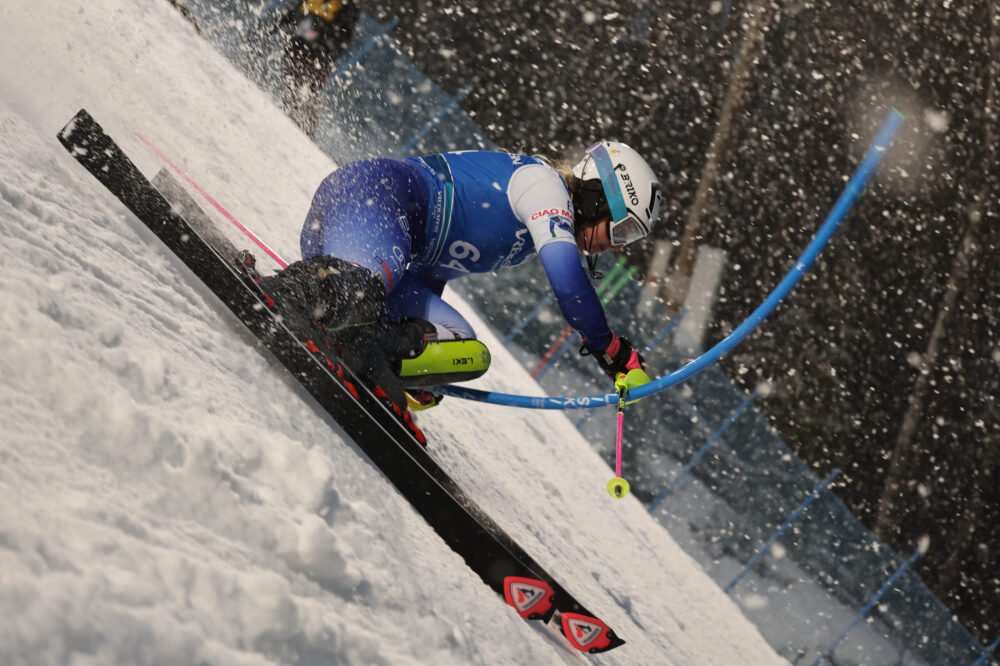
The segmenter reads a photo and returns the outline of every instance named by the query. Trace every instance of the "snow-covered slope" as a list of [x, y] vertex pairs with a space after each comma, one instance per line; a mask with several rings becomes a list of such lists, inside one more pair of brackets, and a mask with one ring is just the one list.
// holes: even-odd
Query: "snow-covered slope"
[[[334, 166], [263, 96], [197, 37], [165, 2], [94, 0], [40, 13], [31, 3], [5, 3], [0, 18], [0, 379], [0, 663], [423, 664], [603, 662], [629, 664], [782, 664], [738, 610], [632, 498], [614, 502], [603, 490], [611, 471], [561, 414], [529, 412], [451, 400], [421, 418], [435, 456], [524, 547], [629, 642], [614, 652], [591, 658], [570, 652], [559, 638], [521, 620], [473, 574], [289, 378], [252, 348], [249, 337], [144, 229], [62, 150], [54, 135], [79, 107], [87, 107], [150, 176], [161, 164], [133, 135], [142, 132], [284, 256], [294, 259], [299, 225], [315, 185]], [[523, 393], [539, 390], [481, 323], [482, 338], [495, 350], [494, 369], [478, 385]]]

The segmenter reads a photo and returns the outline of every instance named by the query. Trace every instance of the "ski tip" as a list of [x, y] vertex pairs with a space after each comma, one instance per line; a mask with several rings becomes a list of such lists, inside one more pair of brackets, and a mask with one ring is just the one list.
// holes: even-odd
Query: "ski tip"
[[543, 581], [531, 578], [514, 576], [507, 576], [504, 580], [504, 594], [506, 602], [515, 609], [520, 616], [527, 619], [548, 621], [554, 611], [553, 602], [554, 591], [550, 585]]
[[626, 643], [620, 638], [602, 621], [597, 618], [573, 612], [561, 612], [561, 621], [563, 632], [567, 639], [575, 649], [593, 654], [605, 652]]
[[70, 136], [80, 127], [85, 128], [92, 126], [96, 124], [93, 118], [86, 109], [81, 108], [66, 124], [58, 133], [57, 136], [64, 144], [68, 141]]

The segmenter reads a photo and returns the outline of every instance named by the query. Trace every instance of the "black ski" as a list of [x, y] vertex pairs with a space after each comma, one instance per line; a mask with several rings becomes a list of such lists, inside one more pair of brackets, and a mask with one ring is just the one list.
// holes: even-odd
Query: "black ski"
[[[491, 519], [468, 498], [459, 486], [433, 461], [420, 441], [421, 433], [386, 396], [377, 396], [329, 349], [308, 334], [310, 323], [279, 317], [268, 296], [248, 282], [232, 254], [232, 245], [212, 232], [209, 221], [192, 200], [176, 207], [152, 184], [85, 110], [79, 111], [57, 136], [72, 156], [139, 218], [239, 319], [322, 406], [455, 552], [523, 617], [547, 621], [558, 612], [564, 633], [575, 648], [593, 653], [608, 651], [625, 642], [578, 602]], [[160, 177], [160, 186], [166, 188], [172, 179]], [[177, 185], [172, 193], [184, 192]]]

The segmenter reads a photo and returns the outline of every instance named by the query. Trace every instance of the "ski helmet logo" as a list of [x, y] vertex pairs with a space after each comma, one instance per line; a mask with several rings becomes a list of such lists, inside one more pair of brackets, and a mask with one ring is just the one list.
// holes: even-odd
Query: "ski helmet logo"
[[615, 165], [614, 169], [618, 174], [619, 179], [621, 182], [625, 192], [628, 196], [631, 205], [636, 207], [640, 203], [636, 188], [629, 175], [627, 167], [624, 163], [619, 163]]
[[653, 219], [658, 215], [661, 198], [661, 191], [658, 183], [652, 183], [651, 187], [650, 206], [645, 211], [647, 219]]

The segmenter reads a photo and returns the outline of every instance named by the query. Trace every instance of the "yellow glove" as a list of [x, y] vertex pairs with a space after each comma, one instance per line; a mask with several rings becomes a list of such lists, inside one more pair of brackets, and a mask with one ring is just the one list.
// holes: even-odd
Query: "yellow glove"
[[[627, 373], [618, 373], [616, 377], [615, 384], [616, 390], [620, 393], [623, 388], [627, 391], [632, 389], [649, 383], [651, 380], [647, 373], [642, 368], [630, 369]], [[626, 404], [632, 404], [638, 401], [638, 397], [637, 399], [626, 401]]]

